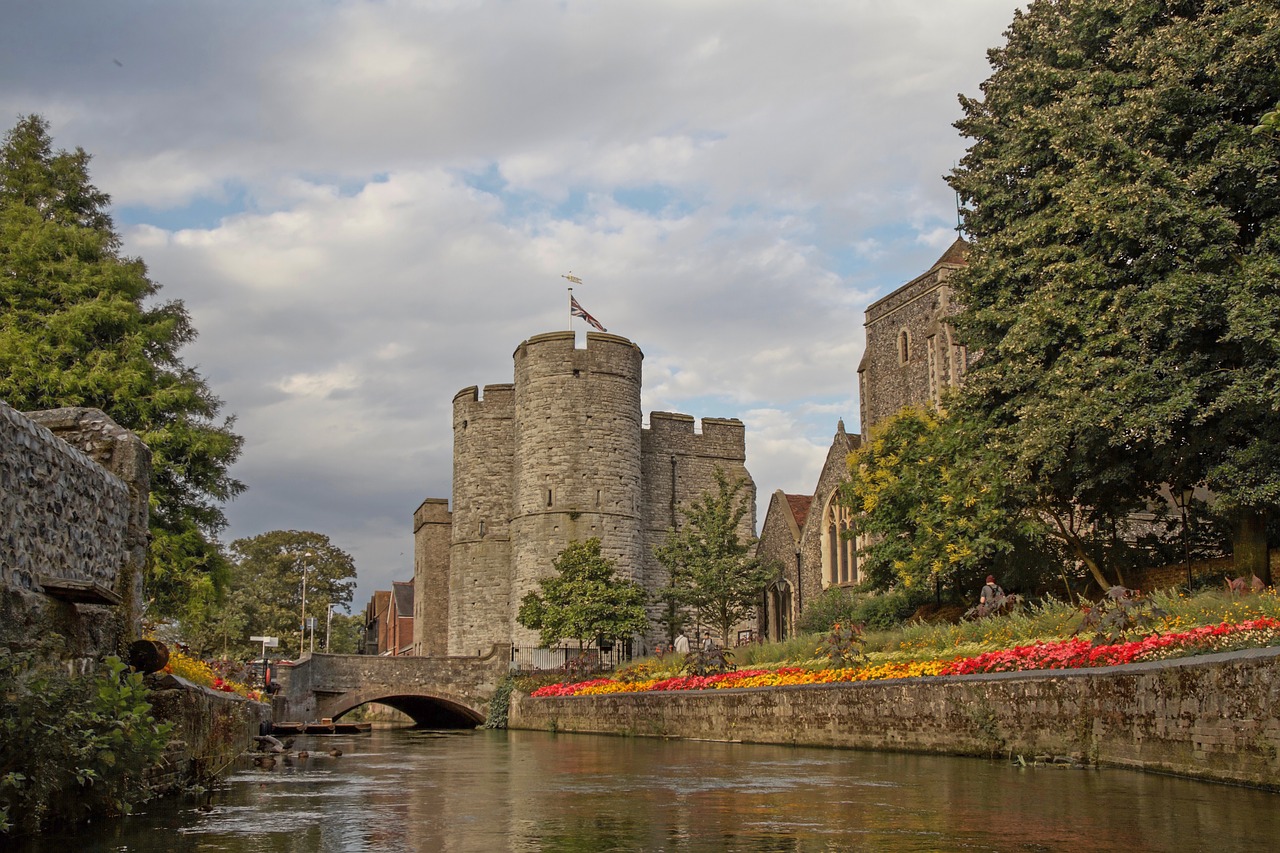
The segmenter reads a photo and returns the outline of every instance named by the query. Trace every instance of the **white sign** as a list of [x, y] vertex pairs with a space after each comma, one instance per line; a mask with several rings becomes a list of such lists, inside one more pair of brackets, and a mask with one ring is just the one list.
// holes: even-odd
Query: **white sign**
[[263, 643], [265, 647], [274, 648], [279, 647], [279, 641], [278, 637], [266, 636], [251, 636], [249, 641]]

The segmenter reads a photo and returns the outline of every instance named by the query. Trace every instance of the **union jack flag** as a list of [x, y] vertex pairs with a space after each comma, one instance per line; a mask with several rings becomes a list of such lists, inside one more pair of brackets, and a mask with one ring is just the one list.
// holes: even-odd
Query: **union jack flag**
[[571, 296], [571, 303], [570, 312], [571, 316], [582, 318], [589, 324], [601, 332], [607, 332], [607, 329], [603, 326], [579, 304], [575, 297]]

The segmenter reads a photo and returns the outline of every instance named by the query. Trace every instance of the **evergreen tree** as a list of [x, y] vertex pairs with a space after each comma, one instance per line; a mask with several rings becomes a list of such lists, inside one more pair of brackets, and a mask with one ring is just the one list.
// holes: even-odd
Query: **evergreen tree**
[[[1087, 537], [1120, 527], [1128, 514], [1156, 501], [1162, 484], [1207, 486], [1235, 520], [1237, 566], [1266, 576], [1264, 521], [1280, 509], [1280, 192], [1280, 139], [1253, 131], [1280, 89], [1280, 7], [1268, 0], [1036, 0], [1011, 23], [1005, 47], [989, 52], [993, 69], [980, 99], [962, 98], [965, 117], [956, 124], [974, 142], [950, 181], [966, 203], [965, 226], [974, 243], [967, 268], [953, 279], [966, 310], [956, 319], [971, 350], [983, 352], [966, 379], [975, 415], [989, 419], [988, 447], [1004, 458], [1011, 480], [1038, 512], [1084, 554]], [[1114, 567], [1091, 566], [1100, 585], [1118, 582]]]
[[529, 592], [522, 600], [517, 615], [517, 622], [527, 628], [540, 631], [540, 644], [549, 648], [564, 639], [576, 639], [580, 649], [591, 640], [624, 640], [645, 631], [648, 623], [644, 608], [645, 591], [639, 583], [618, 578], [614, 563], [603, 556], [599, 538], [593, 538], [583, 542], [571, 542], [558, 556], [554, 564], [557, 575], [538, 580], [542, 593]]
[[226, 521], [220, 505], [244, 489], [227, 471], [240, 453], [242, 439], [232, 431], [232, 418], [218, 420], [221, 404], [196, 372], [183, 364], [177, 352], [196, 335], [181, 301], [147, 305], [159, 289], [140, 260], [119, 255], [119, 240], [106, 209], [110, 198], [90, 184], [86, 152], [53, 151], [46, 120], [28, 115], [6, 134], [0, 161], [0, 399], [23, 412], [76, 405], [101, 409], [123, 426], [137, 433], [152, 451], [151, 518], [152, 545], [145, 586], [155, 610], [162, 615], [180, 615], [191, 596], [199, 597], [225, 578], [227, 565], [215, 537]]
[[749, 555], [751, 542], [740, 536], [738, 527], [749, 508], [748, 500], [741, 494], [746, 484], [745, 478], [730, 481], [722, 469], [715, 470], [716, 489], [707, 491], [687, 509], [680, 509], [686, 522], [678, 529], [669, 530], [666, 541], [654, 551], [657, 559], [669, 571], [670, 585], [661, 593], [664, 603], [677, 602], [693, 611], [700, 622], [717, 629], [726, 644], [730, 642], [729, 633], [734, 625], [754, 615], [761, 603], [764, 590], [776, 575], [776, 567], [765, 565], [758, 559]]

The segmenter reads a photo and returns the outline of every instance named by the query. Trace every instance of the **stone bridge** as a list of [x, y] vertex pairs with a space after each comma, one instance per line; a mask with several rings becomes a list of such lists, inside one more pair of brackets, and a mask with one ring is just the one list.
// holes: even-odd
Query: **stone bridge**
[[418, 725], [440, 728], [472, 727], [486, 720], [489, 702], [497, 686], [510, 669], [510, 646], [496, 645], [483, 657], [431, 657], [310, 654], [291, 666], [279, 666], [277, 679], [282, 689], [273, 699], [274, 721], [312, 721], [327, 717], [337, 719], [357, 707], [376, 701], [410, 715]]

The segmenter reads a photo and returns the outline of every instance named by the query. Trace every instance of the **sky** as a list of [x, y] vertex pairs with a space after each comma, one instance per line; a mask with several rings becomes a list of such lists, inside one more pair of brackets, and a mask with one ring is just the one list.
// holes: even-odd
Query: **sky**
[[416, 0], [202, 0], [8, 0], [0, 33], [0, 118], [42, 113], [58, 147], [90, 152], [93, 183], [108, 194], [126, 254], [143, 258], [163, 300], [182, 300], [200, 335], [181, 354], [206, 380], [246, 442], [232, 473], [248, 490], [228, 505], [224, 542], [278, 529], [317, 530], [354, 556], [359, 578], [351, 609], [360, 610], [375, 590], [412, 577], [412, 513], [424, 498], [451, 495], [451, 398], [465, 386], [512, 382], [514, 348], [532, 335], [569, 328], [565, 273], [582, 279], [573, 294], [611, 332], [635, 341], [645, 354], [642, 410], [742, 419], [747, 430], [747, 463], [759, 492], [757, 525], [774, 490], [810, 494], [839, 420], [858, 431], [857, 378], [866, 306], [928, 269], [956, 237], [956, 198], [943, 179], [967, 147], [951, 124], [961, 116], [958, 94], [976, 97], [1018, 3], [1008, 0]]

